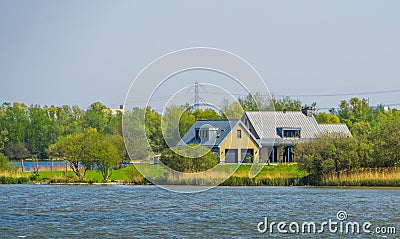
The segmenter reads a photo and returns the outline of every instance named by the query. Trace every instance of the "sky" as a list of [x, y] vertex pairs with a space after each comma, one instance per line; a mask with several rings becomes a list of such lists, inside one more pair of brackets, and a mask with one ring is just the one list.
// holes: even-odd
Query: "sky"
[[[400, 1], [395, 0], [373, 1], [368, 0], [244, 1], [153, 1], [58, 0], [0, 0], [0, 102], [22, 102], [26, 104], [55, 105], [76, 105], [85, 108], [97, 100], [114, 109], [123, 103], [130, 86], [140, 71], [155, 59], [170, 52], [189, 47], [212, 47], [232, 52], [249, 62], [261, 75], [271, 93], [277, 96], [285, 95], [300, 99], [305, 104], [316, 102], [320, 109], [337, 107], [341, 100], [353, 97], [368, 98], [371, 105], [382, 104], [393, 104], [400, 108], [400, 13]], [[174, 94], [173, 89], [166, 88], [164, 94]], [[197, 78], [208, 76], [213, 78], [212, 74], [200, 74]]]

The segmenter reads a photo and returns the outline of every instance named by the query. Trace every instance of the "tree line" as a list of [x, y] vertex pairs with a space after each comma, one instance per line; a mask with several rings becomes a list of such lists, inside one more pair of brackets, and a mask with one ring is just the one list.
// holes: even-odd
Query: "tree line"
[[[86, 111], [76, 106], [45, 106], [33, 105], [29, 106], [17, 102], [15, 103], [3, 103], [0, 108], [0, 154], [11, 159], [23, 159], [28, 158], [45, 159], [51, 157], [63, 157], [69, 160], [71, 168], [75, 168], [78, 177], [84, 177], [85, 171], [95, 164], [104, 171], [104, 177], [110, 174], [109, 169], [119, 161], [128, 160], [127, 154], [122, 136], [122, 113], [112, 111], [100, 102], [92, 103]], [[391, 167], [400, 165], [400, 153], [398, 149], [400, 145], [400, 112], [395, 109], [387, 109], [382, 106], [374, 108], [370, 107], [365, 99], [354, 98], [341, 101], [337, 109], [332, 108], [329, 112], [316, 113], [315, 117], [318, 122], [327, 124], [342, 123], [347, 124], [354, 138], [336, 140], [331, 137], [326, 138], [322, 137], [312, 142], [298, 146], [295, 150], [300, 157], [300, 164], [307, 170], [318, 174], [343, 170], [358, 167]], [[152, 150], [157, 153], [169, 148], [166, 142], [178, 143], [179, 139], [174, 132], [178, 131], [180, 136], [184, 135], [197, 120], [239, 119], [245, 111], [270, 110], [272, 105], [261, 96], [244, 97], [233, 103], [224, 102], [221, 107], [221, 113], [211, 109], [196, 109], [186, 106], [169, 106], [162, 115], [149, 107], [145, 108], [135, 108], [127, 113], [126, 117], [139, 117], [145, 115], [145, 132]], [[276, 111], [301, 111], [302, 101], [287, 97], [271, 99]], [[142, 159], [149, 155], [144, 146], [136, 145], [134, 154]], [[79, 150], [90, 153], [72, 156], [71, 152], [79, 152]], [[131, 125], [132, 133], [141, 125]], [[166, 127], [161, 128], [161, 120]], [[106, 162], [108, 158], [112, 159], [110, 163]], [[103, 148], [109, 148], [104, 151], [99, 151]], [[68, 142], [76, 143], [68, 146]], [[170, 122], [180, 122], [175, 124]]]
[[84, 129], [95, 128], [101, 135], [121, 135], [121, 123], [122, 113], [114, 113], [105, 106], [98, 102], [91, 104], [89, 108], [85, 111], [77, 106], [63, 106], [59, 107], [53, 106], [46, 106], [42, 107], [35, 105], [28, 106], [22, 103], [16, 102], [12, 104], [8, 103], [3, 103], [0, 108], [0, 151], [11, 159], [36, 158], [41, 159], [45, 159], [49, 157], [47, 150], [49, 146], [57, 141], [59, 137], [78, 133], [82, 133]]

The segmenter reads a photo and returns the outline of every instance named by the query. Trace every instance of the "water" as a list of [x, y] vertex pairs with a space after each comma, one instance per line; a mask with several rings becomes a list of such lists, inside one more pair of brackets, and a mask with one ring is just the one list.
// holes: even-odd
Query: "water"
[[356, 221], [361, 223], [368, 221], [373, 224], [372, 228], [379, 226], [394, 226], [397, 230], [397, 235], [385, 235], [389, 238], [400, 238], [400, 190], [380, 189], [346, 189], [299, 187], [219, 187], [201, 193], [189, 194], [181, 194], [167, 191], [154, 186], [96, 186], [14, 185], [0, 185], [0, 238], [129, 238], [141, 237], [148, 238], [294, 238], [378, 238], [382, 235], [372, 234], [334, 234], [327, 232], [320, 234], [282, 234], [277, 232], [261, 234], [257, 229], [257, 225], [266, 216], [273, 221], [299, 222], [312, 221], [321, 223], [330, 219], [337, 221], [336, 215], [339, 210], [345, 210], [348, 215], [347, 221]]
[[[26, 161], [26, 160], [23, 162], [24, 166], [24, 170], [27, 171], [33, 171], [36, 165], [36, 162], [34, 161]], [[38, 167], [41, 168], [51, 169], [52, 165], [52, 162], [48, 160], [46, 161], [38, 161]], [[53, 161], [53, 166], [55, 169], [58, 168], [65, 168], [66, 162], [67, 161]], [[21, 168], [21, 161], [11, 161], [11, 164], [17, 166], [15, 167]]]

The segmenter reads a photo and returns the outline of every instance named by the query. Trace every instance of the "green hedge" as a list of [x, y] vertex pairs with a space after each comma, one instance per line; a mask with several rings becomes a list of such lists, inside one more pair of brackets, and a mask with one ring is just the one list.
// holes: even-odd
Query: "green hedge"
[[25, 184], [29, 182], [30, 182], [29, 178], [25, 177], [16, 178], [10, 177], [6, 177], [2, 176], [4, 177], [0, 177], [0, 184]]

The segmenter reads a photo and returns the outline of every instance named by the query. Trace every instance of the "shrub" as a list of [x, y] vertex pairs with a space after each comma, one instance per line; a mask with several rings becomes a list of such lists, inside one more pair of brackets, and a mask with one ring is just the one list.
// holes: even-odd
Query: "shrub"
[[176, 171], [189, 173], [196, 172], [202, 172], [212, 168], [217, 165], [217, 160], [215, 155], [207, 148], [202, 146], [196, 145], [197, 146], [189, 145], [192, 147], [176, 147], [172, 149], [167, 149], [162, 152], [160, 160], [163, 163], [167, 166]]
[[11, 170], [15, 169], [10, 163], [8, 157], [1, 153], [0, 154], [0, 172], [1, 170], [8, 171], [6, 170]]

